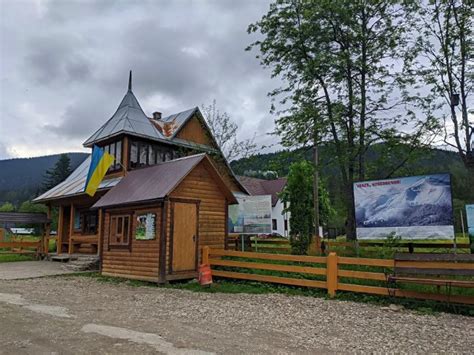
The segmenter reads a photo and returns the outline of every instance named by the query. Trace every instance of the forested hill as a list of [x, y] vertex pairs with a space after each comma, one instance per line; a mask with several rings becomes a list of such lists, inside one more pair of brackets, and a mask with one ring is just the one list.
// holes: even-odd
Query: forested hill
[[[393, 177], [420, 175], [434, 173], [451, 173], [452, 178], [453, 194], [455, 205], [464, 202], [474, 202], [474, 189], [469, 186], [468, 173], [457, 154], [453, 152], [437, 149], [423, 149], [414, 153], [413, 158], [390, 175], [394, 168], [400, 164], [394, 153], [393, 159], [381, 159], [378, 150], [383, 149], [383, 146], [375, 147], [367, 152], [367, 162], [368, 170], [367, 179], [377, 179]], [[265, 154], [260, 154], [231, 162], [231, 167], [237, 175], [247, 175], [265, 178], [262, 173], [266, 171], [273, 171], [279, 176], [287, 176], [291, 162], [303, 159], [311, 160], [311, 149], [299, 149], [291, 151], [287, 150]], [[329, 191], [331, 198], [336, 205], [341, 196], [341, 182], [337, 168], [330, 151], [323, 146], [320, 150], [320, 156], [321, 174], [324, 182]], [[407, 146], [400, 149], [409, 149]], [[403, 154], [396, 154], [402, 157]]]
[[[0, 160], [0, 205], [5, 202], [11, 202], [17, 206], [22, 202], [33, 198], [37, 196], [41, 185], [43, 181], [46, 170], [51, 169], [56, 163], [60, 155], [54, 155], [31, 158], [21, 158], [4, 160]], [[74, 170], [89, 155], [86, 153], [67, 153], [71, 161], [71, 169]]]

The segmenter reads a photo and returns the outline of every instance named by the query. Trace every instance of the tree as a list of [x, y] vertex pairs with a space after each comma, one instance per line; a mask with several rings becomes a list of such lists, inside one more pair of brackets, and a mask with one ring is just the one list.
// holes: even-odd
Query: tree
[[24, 201], [20, 206], [18, 210], [20, 212], [40, 213], [47, 213], [47, 208], [45, 205], [41, 204], [37, 204], [30, 201]]
[[[292, 248], [292, 253], [297, 254], [307, 254], [308, 249], [312, 239], [314, 225], [313, 186], [313, 168], [312, 164], [305, 160], [291, 164], [287, 184], [282, 194], [282, 199], [287, 205], [287, 211], [290, 212], [290, 241]], [[320, 183], [319, 188], [319, 209], [321, 212], [321, 220], [326, 223], [334, 212], [330, 205], [328, 193]]]
[[4, 204], [0, 206], [0, 212], [13, 212], [15, 211], [15, 207], [12, 203], [8, 202], [5, 202]]
[[[429, 0], [424, 2], [420, 9], [420, 20], [416, 29], [421, 35], [419, 39], [421, 57], [417, 69], [423, 83], [431, 89], [429, 94], [425, 97], [435, 109], [439, 109], [442, 117], [439, 117], [443, 128], [443, 141], [457, 151], [465, 166], [470, 172], [472, 180], [474, 184], [474, 121], [472, 113], [470, 119], [468, 103], [472, 104], [472, 93], [474, 89], [474, 43], [473, 39], [474, 21], [472, 2], [459, 0]], [[449, 125], [446, 121], [450, 121]]]
[[216, 105], [216, 100], [213, 100], [212, 104], [207, 106], [203, 105], [202, 108], [203, 114], [217, 144], [228, 161], [231, 161], [239, 157], [247, 157], [255, 151], [256, 147], [254, 138], [238, 141], [237, 136], [238, 127], [237, 125], [226, 112], [220, 112]]
[[71, 174], [70, 159], [68, 155], [64, 153], [59, 156], [58, 160], [55, 165], [52, 169], [46, 171], [42, 188], [44, 192], [54, 187], [63, 181]]
[[[259, 22], [249, 26], [248, 32], [260, 32], [263, 37], [250, 45], [248, 49], [258, 48], [261, 64], [272, 69], [272, 76], [284, 78], [284, 85], [269, 93], [273, 98], [280, 97], [280, 111], [273, 109], [280, 117], [276, 120], [277, 131], [282, 137], [282, 143], [287, 146], [311, 144], [315, 150], [313, 164], [317, 169], [317, 146], [322, 142], [333, 151], [334, 162], [338, 167], [343, 184], [347, 217], [347, 239], [355, 239], [353, 181], [368, 179], [366, 153], [373, 144], [383, 142], [386, 152], [382, 152], [382, 156], [391, 151], [391, 146], [404, 142], [413, 146], [425, 145], [425, 134], [432, 125], [430, 119], [418, 120], [410, 108], [411, 103], [404, 93], [406, 83], [401, 77], [403, 66], [410, 63], [413, 53], [409, 44], [413, 10], [411, 1], [383, 0], [354, 1], [350, 0], [333, 1], [325, 0], [277, 0]], [[403, 156], [392, 162], [394, 167], [402, 166], [408, 157]], [[402, 130], [403, 125], [409, 125], [409, 130]], [[314, 179], [316, 187], [318, 177], [315, 173]]]

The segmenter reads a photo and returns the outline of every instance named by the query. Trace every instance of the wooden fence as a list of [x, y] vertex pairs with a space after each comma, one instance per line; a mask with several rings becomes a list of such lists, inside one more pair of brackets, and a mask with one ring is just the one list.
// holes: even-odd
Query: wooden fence
[[446, 250], [454, 250], [465, 253], [469, 253], [470, 245], [469, 243], [452, 243], [438, 242], [434, 243], [414, 242], [399, 242], [395, 243], [373, 242], [346, 242], [324, 241], [326, 252], [335, 251], [339, 253], [343, 252], [347, 254], [356, 254], [358, 250], [363, 250], [367, 252], [376, 251], [372, 248], [385, 248], [403, 250], [410, 253], [413, 253], [421, 249], [428, 249], [432, 252], [438, 252], [436, 251], [446, 252]]
[[41, 240], [37, 241], [20, 241], [0, 242], [0, 254], [27, 254], [37, 256], [38, 258], [42, 251], [42, 244]]
[[[395, 266], [394, 260], [386, 259], [356, 258], [339, 256], [335, 253], [331, 253], [327, 256], [305, 256], [233, 251], [217, 249], [211, 249], [203, 247], [202, 263], [211, 265], [213, 276], [226, 278], [257, 281], [316, 288], [327, 289], [329, 296], [334, 297], [337, 291], [346, 291], [396, 297], [414, 298], [428, 300], [432, 300], [474, 305], [474, 296], [470, 296], [436, 293], [421, 292], [397, 288], [388, 288], [386, 281], [387, 275]], [[423, 262], [422, 267], [436, 269], [442, 268], [453, 269], [465, 268], [470, 270], [474, 269], [474, 263], [444, 262]], [[222, 266], [227, 269], [237, 268], [241, 269], [275, 271], [286, 276], [279, 276], [223, 270]], [[381, 272], [354, 270], [354, 265], [360, 266], [382, 268], [386, 272]], [[377, 282], [379, 286], [350, 283], [350, 279], [367, 280], [372, 283]], [[309, 275], [309, 278], [301, 277], [301, 274]], [[276, 262], [280, 263], [264, 263], [265, 261]], [[292, 263], [292, 265], [281, 263], [282, 262]], [[295, 266], [295, 261], [301, 264]], [[293, 275], [299, 273], [299, 278]], [[222, 257], [231, 258], [231, 261]], [[238, 260], [243, 258], [248, 260]]]
[[[464, 253], [469, 253], [470, 243], [451, 243], [439, 242], [435, 243], [411, 242], [386, 243], [382, 242], [341, 242], [324, 240], [323, 244], [319, 245], [317, 252], [323, 254], [331, 251], [335, 251], [339, 254], [350, 255], [356, 255], [361, 249], [368, 253], [372, 252], [376, 253], [375, 248], [381, 248], [402, 250], [412, 253], [422, 249], [428, 249], [432, 252], [440, 251], [445, 253], [447, 249]], [[252, 237], [246, 239], [244, 249], [248, 251], [290, 253], [291, 251], [289, 240], [282, 238], [267, 238], [265, 239]], [[241, 238], [237, 235], [229, 235], [227, 242], [227, 249], [231, 250], [242, 251], [242, 246]], [[322, 245], [325, 247], [321, 248]]]

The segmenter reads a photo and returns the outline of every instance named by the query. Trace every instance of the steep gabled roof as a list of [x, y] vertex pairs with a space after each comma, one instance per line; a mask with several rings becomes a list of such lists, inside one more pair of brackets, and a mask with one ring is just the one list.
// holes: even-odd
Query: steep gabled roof
[[131, 171], [113, 188], [91, 207], [95, 208], [99, 208], [139, 203], [150, 202], [163, 199], [171, 193], [192, 170], [201, 162], [206, 162], [209, 171], [213, 177], [219, 181], [221, 189], [230, 203], [236, 203], [236, 199], [219, 174], [210, 162], [206, 154], [199, 154], [168, 161], [141, 169]]
[[128, 90], [121, 102], [117, 110], [111, 118], [88, 139], [82, 144], [86, 147], [89, 147], [98, 142], [117, 135], [124, 133], [132, 135], [156, 140], [157, 139], [161, 140], [165, 138], [151, 122], [142, 109], [138, 101], [132, 91], [131, 82], [131, 72], [130, 74], [129, 85]]
[[244, 176], [238, 176], [238, 179], [251, 195], [272, 195], [272, 206], [276, 206], [275, 205], [279, 199], [278, 194], [282, 192], [287, 183], [287, 178], [280, 178], [273, 180], [267, 180], [255, 178]]

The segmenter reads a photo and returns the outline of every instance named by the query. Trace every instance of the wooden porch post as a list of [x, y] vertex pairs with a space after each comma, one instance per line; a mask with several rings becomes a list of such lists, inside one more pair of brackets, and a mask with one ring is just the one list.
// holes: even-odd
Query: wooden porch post
[[60, 204], [59, 209], [58, 219], [57, 238], [57, 253], [58, 255], [62, 254], [62, 237], [64, 226], [64, 206]]
[[166, 251], [167, 245], [166, 240], [167, 242], [167, 224], [168, 220], [167, 216], [168, 212], [168, 207], [169, 201], [166, 197], [162, 204], [161, 228], [160, 238], [159, 255], [159, 283], [166, 283], [166, 257], [167, 253]]
[[103, 219], [104, 215], [103, 213], [103, 209], [99, 209], [98, 214], [98, 249], [97, 253], [99, 256], [101, 260], [102, 258], [103, 238], [104, 233], [103, 228]]
[[[46, 255], [50, 254], [49, 253], [49, 244], [51, 229], [51, 222], [49, 222], [45, 224], [44, 229], [43, 248], [43, 253]], [[51, 219], [52, 213], [52, 209], [51, 204], [48, 204], [47, 207], [48, 207], [47, 214], [47, 218], [50, 219]]]
[[70, 214], [69, 233], [69, 239], [68, 250], [68, 254], [72, 254], [73, 252], [72, 237], [74, 226], [74, 205], [75, 204], [71, 203], [70, 208]]

